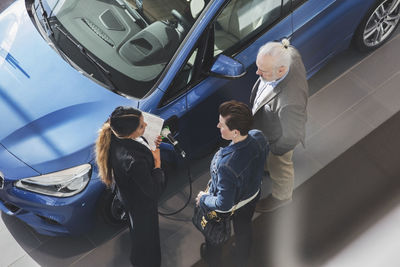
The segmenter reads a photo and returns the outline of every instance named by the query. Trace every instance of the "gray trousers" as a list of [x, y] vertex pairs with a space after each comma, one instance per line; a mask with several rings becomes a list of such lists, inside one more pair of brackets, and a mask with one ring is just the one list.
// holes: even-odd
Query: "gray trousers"
[[265, 170], [269, 172], [272, 182], [272, 194], [276, 199], [282, 200], [291, 199], [294, 185], [294, 168], [292, 159], [293, 153], [293, 149], [281, 156], [275, 155], [269, 152], [265, 166]]

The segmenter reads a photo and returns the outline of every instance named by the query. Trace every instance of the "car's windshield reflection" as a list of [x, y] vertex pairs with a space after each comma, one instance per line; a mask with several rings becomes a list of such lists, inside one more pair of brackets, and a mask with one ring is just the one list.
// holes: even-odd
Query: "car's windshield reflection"
[[[178, 47], [192, 26], [195, 20], [192, 15], [189, 2], [181, 0], [176, 0], [167, 2], [158, 0], [149, 1], [99, 0], [84, 0], [56, 1], [48, 0], [43, 2], [47, 7], [51, 7], [47, 12], [52, 29], [54, 33], [55, 45], [61, 49], [70, 59], [92, 78], [104, 84], [111, 89], [109, 85], [108, 77], [118, 92], [135, 97], [140, 98], [149, 93], [157, 79], [175, 53]], [[80, 44], [88, 54], [93, 55], [109, 73], [107, 77], [82, 54], [82, 49], [76, 48], [76, 43]], [[65, 30], [76, 42], [69, 40], [56, 28]], [[37, 12], [42, 13], [38, 0], [34, 8]]]

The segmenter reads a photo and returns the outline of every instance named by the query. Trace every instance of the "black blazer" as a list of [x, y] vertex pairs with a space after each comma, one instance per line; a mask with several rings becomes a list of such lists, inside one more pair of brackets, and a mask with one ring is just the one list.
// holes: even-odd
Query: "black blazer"
[[130, 210], [148, 210], [157, 208], [158, 199], [166, 187], [166, 183], [164, 173], [161, 168], [154, 168], [154, 160], [151, 152], [147, 147], [140, 143], [131, 139], [120, 139], [112, 135], [110, 147], [110, 162], [113, 169], [115, 182], [125, 207]]

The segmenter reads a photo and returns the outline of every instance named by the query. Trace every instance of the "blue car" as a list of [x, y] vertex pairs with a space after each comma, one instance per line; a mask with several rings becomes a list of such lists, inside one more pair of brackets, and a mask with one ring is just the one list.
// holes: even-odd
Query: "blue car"
[[[93, 146], [98, 130], [116, 106], [129, 105], [162, 117], [190, 158], [198, 158], [210, 152], [218, 142], [219, 134], [216, 127], [218, 105], [231, 98], [248, 103], [251, 87], [256, 79], [255, 59], [259, 47], [268, 41], [288, 38], [301, 52], [309, 77], [319, 70], [330, 58], [353, 43], [361, 50], [366, 51], [377, 48], [390, 38], [399, 23], [399, 0], [136, 0], [17, 0], [0, 15], [0, 208], [4, 213], [19, 218], [41, 234], [52, 235], [82, 234], [93, 225], [96, 211], [103, 210], [111, 219], [120, 220], [121, 211], [113, 197], [104, 197], [107, 191], [99, 179], [95, 163]], [[162, 147], [167, 162], [179, 161], [167, 143]]]

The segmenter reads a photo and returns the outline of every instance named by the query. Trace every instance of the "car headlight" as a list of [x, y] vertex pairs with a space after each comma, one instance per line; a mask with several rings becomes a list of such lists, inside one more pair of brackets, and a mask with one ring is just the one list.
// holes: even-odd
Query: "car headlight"
[[59, 197], [68, 197], [77, 194], [83, 190], [89, 182], [92, 168], [90, 164], [85, 164], [60, 171], [43, 175], [32, 177], [26, 178], [16, 181], [14, 185], [19, 188], [30, 191], [42, 194]]

